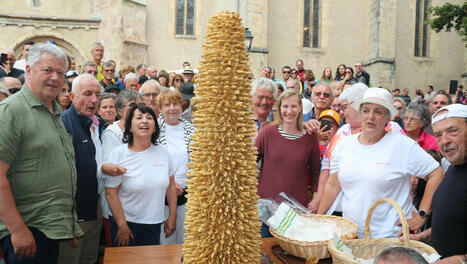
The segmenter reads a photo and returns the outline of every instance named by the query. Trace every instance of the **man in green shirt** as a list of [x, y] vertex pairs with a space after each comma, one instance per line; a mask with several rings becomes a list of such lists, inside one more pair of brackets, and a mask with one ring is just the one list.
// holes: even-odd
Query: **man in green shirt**
[[67, 132], [60, 117], [61, 109], [55, 99], [64, 84], [64, 73], [68, 63], [65, 53], [55, 45], [41, 43], [33, 46], [29, 52], [26, 68], [27, 75], [25, 84], [19, 92], [0, 103], [0, 243], [6, 263], [56, 263], [59, 240], [75, 238], [83, 234], [77, 222], [74, 197], [76, 192], [76, 170], [72, 137]]

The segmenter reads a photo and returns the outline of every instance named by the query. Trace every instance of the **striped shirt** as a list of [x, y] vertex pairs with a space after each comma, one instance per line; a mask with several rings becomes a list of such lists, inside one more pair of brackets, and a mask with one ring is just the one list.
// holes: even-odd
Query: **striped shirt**
[[278, 130], [281, 135], [282, 136], [286, 138], [287, 139], [291, 140], [295, 140], [300, 138], [306, 133], [302, 133], [301, 135], [299, 135], [288, 133], [284, 131], [279, 127], [278, 126]]

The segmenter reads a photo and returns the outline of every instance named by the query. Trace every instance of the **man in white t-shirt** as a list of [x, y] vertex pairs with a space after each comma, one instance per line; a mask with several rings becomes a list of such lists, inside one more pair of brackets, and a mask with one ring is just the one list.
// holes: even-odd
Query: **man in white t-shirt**
[[17, 60], [14, 65], [13, 67], [25, 71], [26, 63], [26, 62], [28, 55], [29, 49], [36, 43], [33, 41], [27, 41], [23, 43], [23, 49], [22, 53], [23, 57], [21, 60]]

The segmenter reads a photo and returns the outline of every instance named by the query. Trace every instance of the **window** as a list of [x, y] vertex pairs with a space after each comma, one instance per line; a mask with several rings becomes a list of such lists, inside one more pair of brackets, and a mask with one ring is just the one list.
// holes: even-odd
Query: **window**
[[38, 0], [33, 0], [33, 6], [35, 7], [39, 7], [40, 3], [40, 1]]
[[176, 30], [175, 34], [180, 35], [194, 35], [194, 9], [195, 5], [194, 0], [176, 0]]
[[427, 53], [428, 47], [427, 48], [428, 36], [428, 25], [425, 23], [428, 19], [428, 14], [427, 10], [429, 5], [429, 0], [416, 0], [415, 28], [415, 36], [414, 51], [414, 55], [420, 57], [427, 57]]
[[320, 0], [304, 0], [304, 12], [303, 35], [303, 47], [308, 47], [319, 48], [319, 38], [320, 16]]

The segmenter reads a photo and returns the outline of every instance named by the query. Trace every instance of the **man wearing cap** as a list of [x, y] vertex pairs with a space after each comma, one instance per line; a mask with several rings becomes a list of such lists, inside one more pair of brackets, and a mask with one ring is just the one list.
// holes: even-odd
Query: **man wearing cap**
[[75, 70], [70, 70], [66, 72], [65, 75], [66, 80], [69, 80], [67, 81], [72, 82], [78, 75], [79, 77], [79, 72]]
[[188, 121], [192, 124], [192, 117], [191, 98], [195, 97], [194, 92], [194, 87], [193, 83], [189, 82], [188, 83], [184, 83], [180, 86], [179, 90], [182, 95], [183, 99], [182, 104], [182, 111], [181, 117]]
[[[59, 241], [80, 236], [83, 234], [77, 222], [75, 207], [76, 179], [75, 156], [71, 137], [66, 130], [60, 117], [62, 109], [55, 99], [64, 84], [64, 72], [68, 65], [66, 54], [54, 45], [41, 43], [33, 46], [30, 50], [26, 67], [27, 75], [25, 84], [19, 92], [0, 103], [0, 153], [0, 244], [6, 263], [38, 263], [43, 264], [56, 263]], [[22, 118], [17, 118], [19, 112]]]
[[436, 250], [444, 259], [435, 263], [467, 263], [467, 163], [467, 106], [459, 104], [451, 104], [440, 109], [433, 115], [432, 120], [433, 131], [439, 148], [441, 153], [451, 164], [445, 175], [443, 180], [436, 190], [433, 197], [432, 222], [432, 228], [425, 231], [419, 234], [411, 235], [411, 239], [421, 240], [426, 242], [431, 240]]

